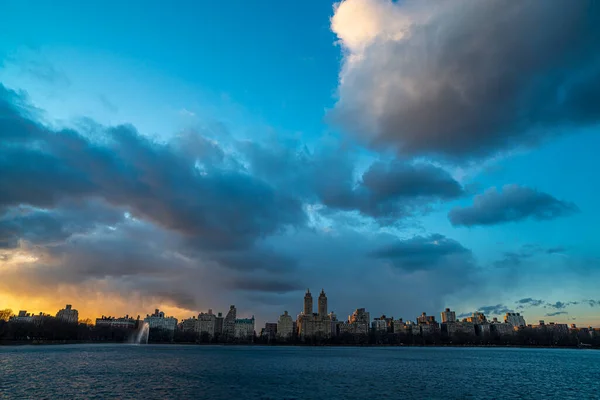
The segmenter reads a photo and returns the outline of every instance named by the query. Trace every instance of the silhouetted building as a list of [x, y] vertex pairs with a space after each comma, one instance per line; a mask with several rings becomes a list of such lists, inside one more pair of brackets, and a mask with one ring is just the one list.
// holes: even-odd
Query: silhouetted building
[[126, 329], [135, 329], [137, 321], [128, 315], [118, 318], [109, 316], [103, 316], [100, 318], [96, 318], [95, 323], [96, 327], [102, 327], [102, 326], [106, 327]]
[[219, 312], [216, 317], [215, 320], [214, 332], [215, 336], [224, 334], [223, 333], [223, 326], [224, 320], [223, 316], [221, 312]]
[[56, 318], [61, 321], [71, 323], [77, 323], [78, 321], [78, 312], [76, 309], [72, 309], [72, 306], [68, 303], [65, 308], [58, 311], [56, 315]]

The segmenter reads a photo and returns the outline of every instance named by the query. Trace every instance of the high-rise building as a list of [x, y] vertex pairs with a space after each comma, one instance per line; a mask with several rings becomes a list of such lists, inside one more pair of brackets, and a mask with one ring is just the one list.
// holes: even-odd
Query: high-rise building
[[526, 326], [526, 323], [524, 319], [520, 314], [521, 313], [506, 313], [504, 317], [504, 322], [511, 324], [514, 327], [519, 327]]
[[312, 296], [309, 289], [308, 288], [304, 297], [304, 315], [312, 315], [313, 313], [313, 301]]
[[303, 338], [316, 336], [321, 337], [329, 337], [331, 334], [331, 322], [330, 318], [327, 314], [327, 298], [323, 289], [318, 300], [318, 313], [313, 313], [313, 300], [309, 289], [308, 288], [304, 298], [304, 311], [298, 316], [297, 323], [298, 335]]
[[78, 321], [78, 312], [76, 309], [72, 309], [72, 306], [68, 303], [65, 308], [58, 311], [56, 315], [56, 318], [64, 322], [71, 323], [77, 323]]
[[318, 299], [318, 316], [323, 317], [327, 316], [327, 297], [324, 291], [324, 289], [322, 289]]
[[235, 337], [235, 324], [237, 316], [237, 311], [234, 305], [230, 305], [230, 309], [225, 318], [223, 322], [223, 336], [228, 339]]
[[224, 320], [223, 316], [221, 312], [219, 312], [216, 317], [215, 320], [214, 332], [215, 336], [219, 336], [222, 335], [223, 331], [223, 324]]
[[277, 335], [278, 337], [286, 339], [291, 337], [293, 332], [293, 327], [294, 323], [292, 317], [288, 313], [288, 311], [284, 311], [284, 314], [281, 315], [277, 323]]
[[212, 338], [215, 334], [216, 328], [215, 330], [217, 318], [213, 313], [211, 308], [210, 310], [209, 308], [208, 313], [200, 313], [198, 316], [196, 330], [200, 335], [207, 334]]
[[441, 317], [442, 323], [455, 323], [456, 321], [456, 315], [455, 311], [451, 311], [450, 308], [446, 308], [441, 314]]

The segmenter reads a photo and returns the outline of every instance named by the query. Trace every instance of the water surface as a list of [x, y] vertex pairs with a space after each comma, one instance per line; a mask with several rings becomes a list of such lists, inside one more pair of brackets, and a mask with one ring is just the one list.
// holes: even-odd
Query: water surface
[[340, 347], [185, 346], [173, 345], [97, 345], [88, 345], [0, 347], [0, 398], [38, 399], [47, 398], [99, 399], [103, 398], [182, 399], [368, 399], [496, 399], [500, 398], [523, 399], [557, 398], [568, 399], [600, 399], [600, 351], [590, 350], [500, 348]]

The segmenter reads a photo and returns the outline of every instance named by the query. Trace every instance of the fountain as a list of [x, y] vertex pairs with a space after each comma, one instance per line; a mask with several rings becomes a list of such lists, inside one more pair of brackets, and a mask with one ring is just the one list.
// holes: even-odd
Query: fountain
[[149, 332], [149, 323], [147, 322], [143, 322], [143, 324], [138, 328], [137, 332], [133, 335], [132, 339], [132, 343], [135, 344], [148, 344]]

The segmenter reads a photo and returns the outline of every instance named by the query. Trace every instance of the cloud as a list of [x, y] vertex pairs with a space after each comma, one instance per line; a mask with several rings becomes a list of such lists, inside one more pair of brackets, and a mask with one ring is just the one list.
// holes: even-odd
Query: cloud
[[554, 303], [549, 303], [548, 302], [547, 307], [557, 309], [564, 309], [569, 306], [578, 304], [580, 303], [575, 301], [571, 302], [564, 302], [558, 301]]
[[26, 206], [11, 207], [6, 210], [4, 215], [0, 215], [0, 248], [16, 248], [20, 240], [24, 240], [35, 245], [47, 245], [65, 240], [75, 234], [84, 233], [102, 225], [112, 225], [124, 219], [124, 212], [109, 206], [104, 202], [96, 200], [90, 200], [81, 202], [63, 202], [53, 209], [43, 209]]
[[457, 263], [462, 264], [463, 268], [467, 269], [471, 262], [471, 252], [456, 241], [439, 234], [434, 234], [426, 237], [420, 236], [416, 236], [410, 239], [396, 241], [389, 245], [382, 247], [371, 252], [372, 257], [389, 261], [394, 266], [407, 271], [415, 271], [451, 267]]
[[251, 246], [257, 238], [277, 232], [285, 227], [302, 224], [305, 218], [300, 201], [291, 195], [281, 193], [265, 182], [226, 164], [222, 151], [204, 138], [191, 132], [177, 137], [165, 144], [154, 142], [138, 133], [133, 127], [125, 126], [102, 129], [94, 134], [100, 139], [93, 140], [84, 134], [73, 130], [51, 131], [22, 115], [19, 110], [5, 99], [16, 95], [0, 87], [0, 136], [6, 144], [1, 146], [0, 170], [6, 171], [0, 184], [0, 206], [15, 206], [22, 204], [47, 208], [55, 207], [60, 201], [93, 198], [101, 198], [115, 207], [126, 207], [135, 217], [147, 219], [187, 237], [199, 247], [239, 248]]
[[498, 268], [508, 268], [518, 266], [522, 264], [522, 260], [525, 259], [530, 258], [533, 254], [521, 253], [509, 252], [505, 252], [502, 259], [498, 260], [494, 262], [494, 266]]
[[104, 95], [103, 94], [99, 94], [98, 96], [98, 100], [101, 105], [108, 111], [112, 113], [117, 113], [119, 110], [117, 106], [112, 102]]
[[597, 300], [589, 299], [587, 300], [582, 300], [582, 303], [586, 303], [591, 307], [593, 307], [600, 306], [600, 300]]
[[566, 252], [567, 250], [566, 248], [559, 246], [558, 247], [554, 247], [546, 249], [546, 253], [549, 254], [562, 254]]
[[478, 307], [477, 311], [482, 312], [487, 315], [495, 315], [495, 316], [513, 312], [515, 311], [502, 304], [499, 304], [495, 305]]
[[600, 34], [600, 11], [584, 2], [576, 3], [566, 0], [553, 1], [551, 5], [533, 0], [515, 2], [462, 0], [450, 2], [394, 2], [390, 0], [346, 0], [336, 5], [330, 25], [344, 51], [337, 102], [330, 115], [331, 119], [375, 148], [394, 148], [408, 155], [436, 154], [455, 159], [481, 157], [518, 146], [531, 146], [573, 128], [597, 124], [600, 120], [600, 111], [593, 107], [600, 99], [600, 67], [597, 56], [600, 51], [600, 43], [593, 39]]
[[557, 199], [548, 194], [527, 187], [516, 185], [505, 185], [501, 191], [492, 188], [474, 198], [473, 205], [466, 207], [457, 207], [451, 210], [448, 215], [450, 222], [455, 226], [461, 226], [492, 225], [520, 221], [528, 219], [541, 220], [549, 220], [573, 214], [580, 211], [575, 204]]
[[464, 194], [464, 189], [448, 172], [441, 168], [424, 162], [415, 163], [397, 159], [389, 161], [376, 161], [369, 165], [362, 174], [357, 174], [355, 161], [349, 151], [333, 146], [326, 147], [325, 151], [311, 152], [295, 143], [275, 143], [268, 147], [252, 142], [239, 143], [240, 150], [247, 158], [255, 175], [299, 193], [334, 210], [355, 211], [386, 224], [421, 213], [426, 213], [432, 204], [455, 199]]
[[545, 314], [545, 316], [551, 317], [561, 315], [566, 315], [569, 313], [565, 311], [556, 311], [558, 312], [553, 312]]
[[262, 292], [283, 294], [294, 291], [301, 291], [304, 287], [300, 282], [280, 281], [276, 280], [254, 279], [246, 277], [245, 278], [236, 280], [232, 282], [230, 287], [233, 289], [253, 292], [255, 291]]
[[542, 305], [545, 303], [543, 300], [538, 300], [530, 298], [524, 298], [517, 301], [515, 302], [520, 305], [524, 305], [528, 306], [535, 307]]
[[499, 260], [495, 261], [493, 265], [498, 268], [509, 268], [521, 266], [523, 262], [536, 256], [543, 255], [552, 255], [565, 253], [566, 249], [562, 247], [556, 247], [548, 248], [535, 244], [528, 244], [520, 247], [519, 251], [508, 251], [503, 253], [503, 257]]

